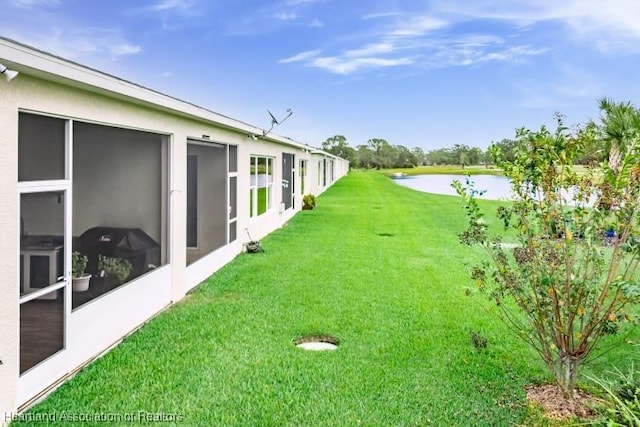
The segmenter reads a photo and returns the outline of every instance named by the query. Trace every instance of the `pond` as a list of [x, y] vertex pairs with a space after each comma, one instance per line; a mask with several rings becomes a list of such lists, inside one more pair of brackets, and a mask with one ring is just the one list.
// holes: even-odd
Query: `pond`
[[[478, 197], [483, 199], [492, 200], [507, 200], [512, 199], [510, 182], [506, 177], [489, 175], [474, 175], [470, 177], [463, 175], [446, 175], [430, 175], [402, 176], [402, 179], [393, 179], [396, 183], [422, 192], [458, 196], [455, 190], [451, 185], [454, 180], [459, 180], [464, 186], [468, 177], [475, 185], [475, 189], [481, 191], [486, 191], [483, 195]], [[562, 190], [560, 194], [564, 201], [575, 206], [579, 205], [585, 207], [589, 207], [594, 205], [596, 201], [595, 195], [585, 202], [578, 202], [575, 197], [577, 189], [572, 187], [568, 190]]]
[[[408, 176], [401, 179], [395, 179], [396, 183], [413, 189], [429, 193], [448, 195], [457, 195], [456, 190], [450, 186], [455, 179], [464, 184], [468, 176], [460, 175], [419, 175], [417, 176]], [[475, 183], [476, 190], [486, 190], [486, 193], [481, 196], [481, 198], [491, 200], [506, 200], [510, 198], [510, 183], [508, 179], [502, 176], [484, 175], [474, 175], [469, 178]]]

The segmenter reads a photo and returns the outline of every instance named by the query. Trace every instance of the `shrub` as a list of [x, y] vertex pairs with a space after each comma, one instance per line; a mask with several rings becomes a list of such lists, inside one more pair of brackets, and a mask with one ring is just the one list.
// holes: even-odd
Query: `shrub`
[[[564, 126], [562, 117], [557, 115], [557, 130], [552, 133], [543, 126], [538, 132], [523, 129], [517, 130], [517, 143], [512, 158], [506, 159], [495, 145], [490, 150], [496, 164], [510, 180], [514, 201], [498, 209], [497, 216], [511, 236], [515, 236], [516, 247], [503, 246], [501, 236], [491, 237], [476, 199], [479, 193], [468, 178], [466, 185], [455, 181], [454, 186], [463, 201], [468, 219], [468, 228], [459, 235], [462, 244], [482, 246], [489, 257], [484, 263], [473, 268], [472, 277], [480, 289], [485, 289], [496, 303], [504, 321], [534, 349], [550, 369], [563, 392], [568, 395], [573, 392], [582, 364], [587, 361], [602, 336], [615, 330], [616, 323], [631, 319], [625, 308], [640, 300], [640, 287], [636, 273], [640, 259], [640, 246], [633, 236], [637, 234], [640, 190], [640, 139], [638, 135], [625, 141], [625, 149], [615, 170], [605, 162], [582, 173], [577, 173], [574, 163], [585, 145], [593, 142], [598, 127], [572, 133]], [[603, 245], [604, 232], [613, 224], [619, 233], [609, 248]]]
[[302, 202], [303, 200], [303, 206], [311, 209], [316, 207], [316, 200], [314, 195], [312, 194], [305, 194], [303, 197]]

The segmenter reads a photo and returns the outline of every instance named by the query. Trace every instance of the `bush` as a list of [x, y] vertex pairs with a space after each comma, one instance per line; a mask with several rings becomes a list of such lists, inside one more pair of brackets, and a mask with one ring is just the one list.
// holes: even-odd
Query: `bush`
[[302, 199], [303, 203], [303, 207], [311, 208], [311, 209], [316, 207], [316, 200], [314, 195], [312, 194], [305, 194]]
[[[468, 178], [466, 185], [455, 181], [454, 186], [463, 201], [469, 225], [459, 236], [462, 244], [482, 246], [488, 255], [486, 262], [473, 268], [472, 277], [480, 289], [486, 289], [498, 306], [504, 321], [536, 351], [549, 368], [564, 393], [570, 396], [577, 381], [580, 367], [589, 359], [602, 335], [616, 330], [616, 323], [632, 318], [625, 308], [640, 301], [640, 286], [636, 272], [640, 263], [640, 246], [636, 242], [638, 227], [640, 188], [640, 134], [628, 139], [615, 170], [607, 162], [579, 174], [574, 166], [585, 145], [592, 143], [597, 128], [573, 133], [563, 124], [562, 116], [557, 115], [557, 130], [552, 133], [543, 126], [537, 133], [521, 128], [517, 133], [517, 142], [512, 158], [506, 159], [495, 145], [490, 148], [492, 156], [511, 182], [514, 201], [498, 210], [497, 215], [507, 233], [517, 239], [515, 247], [504, 246], [500, 235], [491, 238], [476, 198], [480, 193]], [[603, 234], [613, 224], [619, 235], [609, 248], [603, 245]]]

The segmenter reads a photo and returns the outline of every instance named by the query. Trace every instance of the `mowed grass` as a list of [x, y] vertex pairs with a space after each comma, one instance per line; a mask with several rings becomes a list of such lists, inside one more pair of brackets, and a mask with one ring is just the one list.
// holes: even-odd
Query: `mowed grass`
[[441, 166], [421, 166], [410, 168], [404, 168], [386, 169], [382, 172], [388, 176], [399, 172], [408, 175], [422, 175], [443, 174], [466, 175], [503, 175], [502, 170], [492, 166], [488, 167], [483, 165], [474, 165], [463, 167], [459, 165], [445, 165]]
[[[401, 173], [412, 176], [419, 175], [447, 174], [450, 175], [486, 175], [503, 176], [503, 170], [493, 165], [488, 166], [482, 165], [470, 165], [463, 168], [461, 165], [441, 165], [439, 166], [421, 166], [410, 168], [401, 168], [387, 169], [380, 171], [389, 177], [395, 173]], [[573, 170], [579, 175], [583, 175], [587, 172], [587, 168], [582, 165], [574, 165]]]
[[[179, 414], [181, 421], [165, 424], [244, 426], [301, 426], [508, 425], [534, 423], [524, 393], [524, 385], [551, 380], [535, 355], [496, 318], [493, 306], [484, 295], [466, 292], [473, 286], [468, 277], [468, 265], [479, 258], [481, 253], [459, 245], [456, 234], [464, 228], [464, 214], [456, 197], [423, 194], [397, 185], [378, 172], [353, 172], [319, 197], [316, 210], [301, 212], [280, 230], [263, 239], [264, 253], [240, 255], [180, 302], [157, 317], [30, 410], [34, 413], [107, 414]], [[307, 334], [331, 334], [342, 341], [337, 351], [310, 352], [295, 348], [292, 341]], [[599, 370], [610, 368], [610, 362], [632, 361], [633, 350], [620, 344], [606, 359], [601, 359]], [[488, 339], [488, 347], [479, 351], [470, 343], [472, 330]], [[489, 213], [498, 203], [482, 202]]]

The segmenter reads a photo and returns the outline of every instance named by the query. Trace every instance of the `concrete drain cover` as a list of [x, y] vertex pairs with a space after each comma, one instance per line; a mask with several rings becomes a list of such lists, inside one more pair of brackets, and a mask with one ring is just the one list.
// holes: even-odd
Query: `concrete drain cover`
[[327, 335], [313, 335], [300, 338], [295, 341], [295, 346], [302, 349], [312, 351], [319, 351], [336, 350], [339, 345], [339, 341], [337, 338]]

